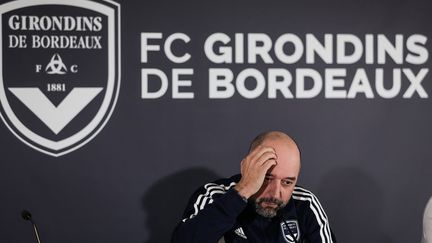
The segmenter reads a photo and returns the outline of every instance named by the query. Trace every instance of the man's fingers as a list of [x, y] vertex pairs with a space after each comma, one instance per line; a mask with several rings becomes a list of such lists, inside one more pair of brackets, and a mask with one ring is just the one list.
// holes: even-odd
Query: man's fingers
[[275, 151], [272, 147], [260, 145], [259, 145], [251, 151], [249, 152], [248, 156], [252, 158], [253, 157], [257, 156], [258, 155], [259, 157], [259, 154], [264, 152], [268, 150], [272, 150]]
[[277, 161], [273, 159], [268, 159], [270, 160], [265, 161], [262, 166], [262, 167], [265, 171], [266, 172], [273, 166], [277, 165]]
[[271, 152], [267, 152], [263, 154], [257, 159], [256, 165], [257, 164], [259, 166], [264, 164], [266, 161], [271, 160], [275, 160], [277, 159], [277, 155], [275, 153]]
[[242, 159], [241, 163], [240, 164], [241, 173], [243, 176], [244, 173], [245, 159]]
[[258, 146], [257, 149], [253, 151], [255, 153], [252, 153], [246, 157], [249, 157], [251, 161], [255, 161], [259, 159], [263, 154], [268, 153], [272, 153], [276, 155], [276, 151], [271, 147], [261, 146], [261, 144], [259, 148]]
[[275, 152], [274, 148], [270, 147], [261, 146], [255, 150], [254, 149], [255, 154], [250, 154], [245, 158], [243, 160], [241, 166], [241, 173], [243, 174], [250, 170], [251, 168], [253, 171], [253, 168], [258, 168], [263, 165], [266, 161], [271, 159], [273, 160], [277, 160], [277, 155]]

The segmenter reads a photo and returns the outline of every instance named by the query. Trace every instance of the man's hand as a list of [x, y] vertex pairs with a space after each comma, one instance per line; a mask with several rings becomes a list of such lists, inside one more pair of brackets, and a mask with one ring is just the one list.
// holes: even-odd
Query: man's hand
[[273, 166], [277, 164], [277, 156], [275, 150], [271, 147], [267, 147], [259, 145], [244, 158], [241, 162], [241, 173], [242, 177], [235, 187], [239, 194], [247, 199], [257, 192], [261, 187], [264, 181], [267, 171]]

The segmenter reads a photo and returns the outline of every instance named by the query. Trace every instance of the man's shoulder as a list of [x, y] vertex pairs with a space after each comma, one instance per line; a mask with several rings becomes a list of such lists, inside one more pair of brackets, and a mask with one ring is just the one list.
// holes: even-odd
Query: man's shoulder
[[200, 187], [198, 190], [213, 191], [217, 190], [220, 191], [226, 191], [230, 189], [235, 186], [240, 179], [242, 177], [239, 175], [234, 175], [228, 178], [221, 178], [211, 182], [209, 182], [201, 186]]
[[227, 178], [221, 178], [206, 184], [214, 184], [226, 186], [235, 183], [233, 184], [237, 184], [241, 177], [241, 175], [239, 174], [237, 174]]
[[201, 196], [210, 197], [217, 196], [217, 194], [223, 194], [235, 186], [240, 179], [242, 177], [238, 174], [232, 176], [228, 178], [222, 178], [209, 182], [206, 183], [197, 188], [193, 196], [194, 197]]
[[298, 215], [305, 215], [305, 213], [309, 215], [312, 215], [319, 221], [327, 220], [327, 216], [320, 202], [313, 192], [303, 187], [299, 186], [296, 185], [293, 191], [292, 196], [296, 209]]
[[299, 203], [305, 203], [307, 204], [316, 203], [320, 204], [319, 203], [318, 199], [313, 192], [301, 186], [297, 185], [294, 188], [292, 195], [292, 199], [298, 204]]

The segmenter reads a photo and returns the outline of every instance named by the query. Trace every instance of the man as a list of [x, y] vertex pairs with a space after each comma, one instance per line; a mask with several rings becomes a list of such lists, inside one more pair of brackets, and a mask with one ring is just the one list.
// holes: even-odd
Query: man
[[184, 214], [184, 218], [173, 232], [172, 243], [183, 242], [223, 242], [229, 243], [234, 242], [288, 242], [331, 243], [336, 242], [332, 234], [327, 217], [316, 197], [309, 191], [295, 185], [300, 171], [300, 153], [295, 141], [283, 132], [274, 131], [261, 134], [251, 142], [249, 153], [241, 162], [241, 175], [237, 175], [227, 179], [223, 179], [205, 185], [194, 193], [189, 202]]
[[432, 197], [431, 197], [428, 202], [425, 209], [423, 219], [423, 232], [422, 243], [432, 243]]

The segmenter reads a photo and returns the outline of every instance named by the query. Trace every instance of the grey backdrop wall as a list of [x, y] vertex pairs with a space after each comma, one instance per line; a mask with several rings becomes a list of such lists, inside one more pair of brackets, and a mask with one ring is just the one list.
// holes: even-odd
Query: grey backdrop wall
[[[203, 49], [205, 40], [213, 33], [222, 32], [233, 38], [235, 33], [265, 33], [274, 40], [284, 33], [295, 33], [303, 40], [308, 32], [322, 40], [325, 34], [352, 34], [363, 39], [366, 34], [383, 34], [393, 41], [397, 33], [407, 37], [414, 34], [424, 35], [428, 40], [423, 46], [429, 51], [432, 47], [429, 39], [432, 35], [431, 21], [432, 3], [428, 1], [220, 1], [143, 1], [132, 0], [120, 2], [121, 64], [121, 85], [117, 103], [106, 125], [91, 141], [74, 151], [58, 157], [51, 156], [31, 148], [14, 136], [5, 124], [0, 124], [0, 242], [34, 242], [31, 226], [20, 217], [21, 210], [29, 209], [40, 228], [42, 242], [168, 242], [172, 230], [179, 220], [189, 196], [197, 186], [208, 181], [238, 173], [240, 161], [246, 153], [249, 141], [259, 132], [267, 130], [282, 130], [295, 137], [301, 149], [303, 165], [299, 183], [315, 192], [326, 209], [332, 227], [341, 243], [367, 242], [391, 243], [420, 242], [423, 209], [432, 192], [431, 182], [432, 170], [431, 130], [432, 118], [432, 76], [427, 74], [421, 84], [429, 95], [425, 98], [416, 93], [410, 98], [402, 98], [402, 94], [390, 99], [379, 97], [368, 99], [361, 93], [353, 99], [328, 99], [322, 93], [311, 99], [287, 99], [280, 95], [275, 99], [267, 98], [266, 93], [254, 99], [246, 99], [237, 92], [229, 99], [209, 99], [208, 68], [230, 68], [235, 75], [245, 68], [254, 68], [264, 73], [270, 68], [312, 68], [323, 74], [325, 68], [347, 68], [347, 83], [351, 83], [355, 71], [362, 67], [373, 78], [375, 68], [383, 68], [388, 76], [386, 82], [391, 85], [393, 68], [411, 68], [416, 73], [422, 68], [428, 69], [431, 64], [430, 58], [420, 65], [390, 61], [382, 64], [367, 65], [363, 59], [352, 64], [326, 63], [319, 59], [313, 64], [306, 64], [304, 58], [291, 65], [278, 62], [269, 65], [259, 58], [256, 63], [214, 64], [205, 56]], [[193, 85], [184, 89], [195, 93], [194, 99], [175, 99], [171, 97], [171, 86], [163, 97], [152, 99], [142, 99], [142, 68], [157, 68], [169, 74], [172, 68], [193, 68]], [[168, 35], [175, 33], [185, 33], [191, 38], [189, 43], [178, 41], [173, 49], [176, 56], [188, 52], [193, 57], [185, 63], [179, 65], [169, 61], [163, 52], [151, 52], [146, 63], [141, 60], [142, 41], [140, 33], [163, 32], [163, 40], [151, 42], [161, 45]], [[17, 65], [8, 70], [18, 76], [23, 67]], [[404, 78], [401, 91], [408, 89], [409, 82]], [[153, 90], [158, 89], [158, 82], [149, 84]], [[14, 57], [25, 62], [30, 56]], [[49, 60], [53, 50], [48, 50], [45, 59]], [[253, 90], [253, 79], [247, 86]], [[5, 68], [7, 58], [2, 64]]]

